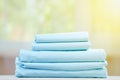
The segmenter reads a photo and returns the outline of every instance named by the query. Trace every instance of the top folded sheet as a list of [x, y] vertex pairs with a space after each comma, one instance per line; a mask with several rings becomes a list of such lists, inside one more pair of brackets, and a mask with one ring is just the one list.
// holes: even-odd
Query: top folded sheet
[[56, 33], [52, 34], [54, 33], [48, 34], [39, 34], [35, 36], [35, 42], [87, 42], [89, 38], [88, 33], [86, 32], [73, 32], [69, 33]]

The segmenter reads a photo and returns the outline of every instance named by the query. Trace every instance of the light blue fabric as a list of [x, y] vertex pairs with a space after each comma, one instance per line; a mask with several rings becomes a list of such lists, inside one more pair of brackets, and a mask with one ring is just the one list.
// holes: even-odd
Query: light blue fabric
[[72, 32], [70, 33], [58, 33], [44, 34], [39, 34], [35, 36], [35, 42], [75, 42], [78, 41], [76, 42], [84, 41], [85, 42], [86, 41], [87, 43], [89, 36], [88, 38], [88, 33], [86, 32]]
[[18, 57], [17, 59], [16, 57], [16, 65], [18, 65], [24, 68], [38, 69], [45, 70], [56, 70], [61, 71], [59, 70], [64, 71], [71, 71], [69, 70], [73, 71], [84, 70], [89, 70], [98, 69], [102, 68], [107, 65], [107, 62], [86, 62], [72, 63], [27, 63], [19, 61]]
[[93, 77], [98, 78], [106, 78], [107, 77], [107, 73], [106, 68], [96, 70], [92, 70], [80, 71], [59, 71], [47, 70], [33, 69], [28, 69], [17, 66], [16, 67], [16, 76], [21, 78], [25, 78], [23, 77], [28, 78], [26, 77], [31, 78], [85, 78], [83, 77], [88, 78], [95, 78]]
[[97, 61], [95, 62], [100, 61], [105, 61], [106, 57], [106, 54], [104, 50], [102, 49], [90, 49], [86, 51], [35, 51], [21, 50], [19, 56], [19, 60], [25, 62], [55, 62], [53, 63], [62, 62], [78, 62], [85, 61], [83, 62], [90, 61]]
[[91, 42], [72, 42], [68, 43], [33, 43], [32, 46], [32, 50], [37, 51], [52, 51], [50, 50], [55, 51], [68, 50], [85, 50], [89, 49], [91, 44], [89, 43]]

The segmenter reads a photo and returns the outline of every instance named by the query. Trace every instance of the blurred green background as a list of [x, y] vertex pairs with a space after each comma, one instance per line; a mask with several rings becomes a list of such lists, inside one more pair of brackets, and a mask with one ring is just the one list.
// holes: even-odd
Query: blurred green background
[[119, 64], [120, 56], [120, 0], [0, 0], [0, 74], [14, 74], [15, 68], [15, 63], [14, 65], [15, 57], [19, 54], [19, 50], [22, 48], [26, 49], [30, 49], [32, 43], [36, 34], [47, 33], [52, 33], [71, 32], [85, 31], [89, 32], [90, 38], [90, 40], [92, 44], [92, 48], [103, 48], [107, 52], [108, 68], [109, 75], [120, 75], [120, 62]]

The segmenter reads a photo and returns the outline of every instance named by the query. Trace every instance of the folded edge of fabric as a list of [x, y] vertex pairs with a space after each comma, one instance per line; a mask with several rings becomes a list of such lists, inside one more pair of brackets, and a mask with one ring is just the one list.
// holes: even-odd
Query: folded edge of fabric
[[23, 50], [23, 48], [20, 52], [19, 56], [18, 56], [20, 61], [25, 62], [37, 62], [35, 63], [39, 62], [43, 63], [41, 62], [47, 62], [45, 63], [50, 62], [55, 62], [53, 63], [62, 62], [66, 62], [64, 63], [69, 62], [88, 62], [95, 61], [93, 62], [105, 61], [106, 59], [106, 54], [104, 50], [102, 49], [90, 49], [86, 51], [35, 51]]
[[89, 42], [72, 42], [68, 43], [33, 43], [32, 46], [32, 50], [35, 51], [66, 51], [79, 50], [86, 50], [90, 48], [91, 47], [91, 43]]
[[88, 32], [72, 32], [70, 33], [56, 33], [42, 34], [37, 34], [35, 37], [35, 42], [39, 43], [38, 42], [40, 43], [43, 42], [41, 43], [46, 42], [82, 42], [80, 41], [85, 42], [87, 42], [89, 39]]
[[18, 57], [17, 59], [16, 57], [16, 65], [18, 65], [24, 68], [35, 69], [49, 70], [53, 70], [57, 71], [55, 70], [60, 71], [77, 71], [88, 70], [99, 69], [105, 67], [107, 65], [107, 61], [103, 62], [82, 62], [68, 63], [31, 63], [27, 62], [29, 63], [19, 61]]
[[58, 71], [44, 70], [29, 69], [28, 69], [17, 66], [16, 67], [16, 75], [15, 73], [16, 77], [23, 78], [106, 78], [107, 76], [107, 72], [106, 68], [95, 70], [80, 71]]

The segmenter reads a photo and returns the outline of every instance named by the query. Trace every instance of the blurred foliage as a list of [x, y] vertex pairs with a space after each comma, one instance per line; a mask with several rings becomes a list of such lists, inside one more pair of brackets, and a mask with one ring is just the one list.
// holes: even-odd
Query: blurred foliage
[[0, 36], [2, 39], [9, 40], [25, 40], [29, 41], [33, 39], [34, 35], [40, 33], [46, 33], [63, 32], [69, 32], [74, 30], [74, 26], [73, 28], [74, 22], [74, 0], [0, 0], [0, 18], [1, 16], [0, 23]]

